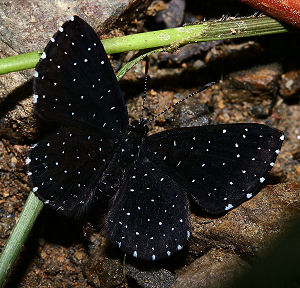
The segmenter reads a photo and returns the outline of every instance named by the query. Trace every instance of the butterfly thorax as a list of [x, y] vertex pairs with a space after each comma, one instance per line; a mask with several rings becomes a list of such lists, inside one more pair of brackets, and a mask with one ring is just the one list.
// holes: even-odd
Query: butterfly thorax
[[127, 131], [120, 142], [120, 146], [118, 156], [120, 165], [122, 165], [124, 169], [129, 165], [134, 162], [138, 155], [143, 142], [148, 132], [148, 127], [145, 123], [145, 121], [141, 121], [141, 122], [135, 120], [131, 122], [131, 123], [128, 127]]
[[132, 132], [133, 130], [135, 134], [143, 136], [147, 135], [149, 129], [146, 123], [147, 123], [146, 120], [142, 119], [141, 121], [133, 120], [130, 125], [129, 127]]

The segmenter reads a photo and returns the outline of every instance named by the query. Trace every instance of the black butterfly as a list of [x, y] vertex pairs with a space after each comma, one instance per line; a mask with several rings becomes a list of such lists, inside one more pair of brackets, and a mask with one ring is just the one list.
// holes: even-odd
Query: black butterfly
[[278, 130], [259, 124], [230, 124], [174, 129], [148, 136], [147, 120], [128, 122], [128, 115], [123, 97], [109, 61], [101, 43], [93, 29], [79, 17], [74, 16], [60, 28], [48, 44], [34, 73], [34, 100], [37, 113], [46, 120], [60, 123], [60, 127], [57, 131], [32, 147], [26, 160], [34, 192], [43, 202], [66, 215], [78, 217], [88, 214], [90, 210], [112, 202], [105, 225], [107, 237], [124, 251], [140, 259], [153, 260], [165, 258], [182, 248], [189, 237], [189, 207], [187, 195], [191, 197], [203, 210], [211, 214], [224, 213], [254, 196], [261, 184], [274, 164], [284, 138], [283, 133]]

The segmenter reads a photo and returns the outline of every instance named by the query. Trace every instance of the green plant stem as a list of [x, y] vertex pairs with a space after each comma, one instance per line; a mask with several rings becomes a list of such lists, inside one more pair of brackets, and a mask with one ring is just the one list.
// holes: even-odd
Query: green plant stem
[[35, 66], [39, 60], [43, 51], [44, 50], [39, 50], [41, 51], [37, 51], [29, 53], [21, 54], [4, 58], [0, 59], [0, 75], [3, 74], [29, 69], [35, 67]]
[[[222, 21], [208, 21], [200, 24], [181, 27], [150, 32], [142, 33], [102, 40], [103, 45], [107, 54], [111, 54], [135, 50], [154, 48], [157, 47], [170, 46], [175, 48], [186, 44], [203, 41], [221, 40], [271, 34], [284, 33], [288, 31], [281, 23], [270, 17], [264, 16], [260, 17], [241, 18]], [[39, 51], [30, 53], [18, 55], [0, 59], [0, 74], [23, 70], [35, 67], [41, 55], [42, 51]]]
[[16, 224], [2, 252], [0, 259], [0, 286], [1, 288], [16, 259], [19, 254], [22, 247], [27, 238], [28, 235], [35, 222], [35, 221], [41, 210], [44, 204], [31, 192], [25, 204], [22, 212], [19, 219]]

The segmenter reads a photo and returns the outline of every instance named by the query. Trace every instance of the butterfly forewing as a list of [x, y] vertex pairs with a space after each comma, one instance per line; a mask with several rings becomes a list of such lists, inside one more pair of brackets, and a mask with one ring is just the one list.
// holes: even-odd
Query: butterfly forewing
[[188, 218], [189, 210], [186, 197], [177, 183], [171, 178], [163, 172], [145, 156], [141, 155], [129, 170], [125, 177], [114, 204], [107, 218], [106, 230], [109, 239], [120, 247], [125, 252], [141, 259], [148, 260], [158, 260], [168, 257], [176, 251], [181, 250], [189, 235]]
[[[36, 105], [36, 112], [46, 120], [60, 123], [64, 128], [40, 141], [37, 146], [31, 149], [27, 161], [32, 184], [38, 197], [56, 209], [62, 210], [64, 214], [75, 216], [84, 215], [96, 203], [107, 203], [107, 200], [113, 196], [115, 188], [107, 175], [103, 175], [103, 171], [112, 157], [113, 150], [116, 142], [121, 136], [120, 132], [126, 130], [128, 123], [128, 117], [124, 100], [115, 76], [101, 42], [91, 27], [84, 21], [78, 17], [74, 16], [62, 26], [49, 42], [34, 73], [34, 101]], [[118, 171], [116, 163], [113, 167]]]
[[234, 207], [247, 200], [257, 193], [257, 188], [265, 180], [275, 161], [283, 140], [282, 132], [264, 125], [254, 124], [225, 124], [223, 125], [213, 125], [170, 130], [149, 136], [144, 146], [148, 156], [172, 178], [184, 188], [206, 212], [213, 214], [222, 213]]
[[76, 125], [80, 122], [98, 129], [110, 131], [114, 134], [127, 127], [128, 123], [128, 117], [125, 102], [115, 76], [101, 42], [94, 31], [88, 24], [75, 15], [71, 20], [65, 23], [53, 37], [45, 49], [40, 61], [36, 68], [34, 82], [34, 89], [36, 106], [36, 110], [44, 119], [59, 122], [70, 125]]

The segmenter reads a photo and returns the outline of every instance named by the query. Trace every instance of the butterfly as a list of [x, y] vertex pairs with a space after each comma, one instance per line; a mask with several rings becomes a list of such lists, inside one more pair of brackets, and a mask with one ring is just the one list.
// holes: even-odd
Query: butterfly
[[276, 129], [263, 125], [251, 123], [211, 125], [173, 129], [147, 136], [148, 131], [147, 120], [133, 121], [129, 124], [128, 114], [123, 96], [109, 61], [102, 45], [94, 30], [83, 20], [74, 15], [70, 20], [63, 24], [47, 45], [34, 72], [34, 100], [36, 113], [45, 120], [58, 124], [58, 129], [31, 147], [26, 162], [33, 192], [43, 203], [68, 216], [80, 218], [104, 206], [109, 207], [105, 223], [105, 229], [108, 239], [126, 253], [143, 260], [157, 260], [166, 258], [182, 248], [190, 236], [189, 219], [189, 198], [206, 213], [216, 215], [224, 213], [253, 197], [258, 191], [274, 164], [284, 139], [283, 133]]

